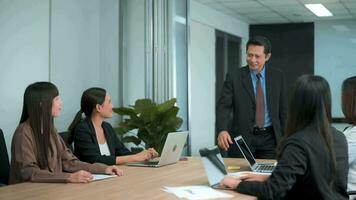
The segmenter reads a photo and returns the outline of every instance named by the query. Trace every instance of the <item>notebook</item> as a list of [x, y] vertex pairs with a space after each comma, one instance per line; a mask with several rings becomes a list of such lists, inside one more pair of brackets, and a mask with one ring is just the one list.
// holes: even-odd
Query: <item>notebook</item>
[[273, 170], [276, 164], [277, 163], [257, 163], [247, 144], [245, 142], [242, 136], [238, 136], [234, 138], [234, 139], [238, 147], [243, 155], [245, 159], [248, 163], [250, 167], [253, 172], [266, 173], [271, 173]]
[[177, 163], [180, 157], [188, 135], [188, 131], [184, 131], [182, 132], [173, 132], [169, 133], [166, 140], [160, 157], [159, 160], [153, 160], [138, 162], [130, 162], [125, 165], [131, 166], [152, 167], [160, 167], [162, 166]]

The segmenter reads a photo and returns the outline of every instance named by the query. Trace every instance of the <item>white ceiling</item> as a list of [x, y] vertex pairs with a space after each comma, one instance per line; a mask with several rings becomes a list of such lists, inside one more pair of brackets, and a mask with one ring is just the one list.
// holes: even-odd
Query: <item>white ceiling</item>
[[[352, 19], [356, 19], [356, 0], [194, 0], [207, 6], [225, 14], [232, 16], [247, 23], [252, 24], [286, 23], [313, 22], [323, 20]], [[334, 14], [330, 17], [323, 17], [321, 18], [316, 16], [303, 5], [306, 3], [321, 3]]]

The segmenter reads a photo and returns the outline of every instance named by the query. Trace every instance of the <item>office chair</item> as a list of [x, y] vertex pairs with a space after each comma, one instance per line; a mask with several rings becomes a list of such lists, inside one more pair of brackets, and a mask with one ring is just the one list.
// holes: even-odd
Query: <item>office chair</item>
[[65, 143], [68, 148], [73, 152], [74, 152], [73, 143], [69, 143], [68, 141], [69, 133], [68, 131], [63, 131], [65, 132], [58, 132], [60, 136], [61, 136]]
[[3, 133], [1, 129], [0, 130], [0, 186], [7, 185], [8, 185], [10, 169], [10, 164], [7, 149]]

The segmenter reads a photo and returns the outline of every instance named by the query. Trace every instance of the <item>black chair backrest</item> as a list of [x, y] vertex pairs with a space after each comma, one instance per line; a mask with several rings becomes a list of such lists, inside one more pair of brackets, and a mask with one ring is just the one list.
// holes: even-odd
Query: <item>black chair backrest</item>
[[0, 130], [0, 184], [3, 184], [8, 185], [9, 176], [10, 170], [10, 166], [8, 154], [6, 145], [3, 133], [1, 129]]
[[74, 151], [73, 144], [74, 143], [69, 144], [68, 142], [69, 132], [65, 131], [63, 132], [59, 132], [60, 137], [61, 136], [65, 143], [68, 148], [73, 152], [74, 152], [73, 149]]

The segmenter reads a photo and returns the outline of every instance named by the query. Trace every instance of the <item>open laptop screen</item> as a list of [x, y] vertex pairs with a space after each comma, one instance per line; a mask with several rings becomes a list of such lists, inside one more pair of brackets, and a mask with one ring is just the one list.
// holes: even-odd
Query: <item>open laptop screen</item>
[[253, 155], [247, 145], [244, 140], [241, 136], [237, 136], [239, 137], [235, 137], [234, 139], [238, 146], [240, 150], [243, 154], [245, 158], [246, 158], [250, 165], [252, 167], [256, 162], [253, 156]]

